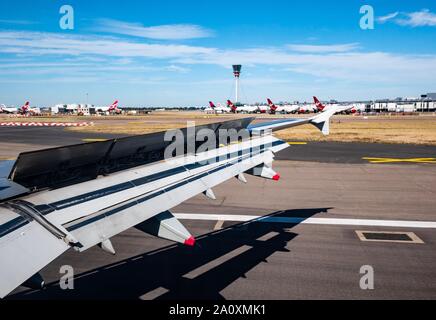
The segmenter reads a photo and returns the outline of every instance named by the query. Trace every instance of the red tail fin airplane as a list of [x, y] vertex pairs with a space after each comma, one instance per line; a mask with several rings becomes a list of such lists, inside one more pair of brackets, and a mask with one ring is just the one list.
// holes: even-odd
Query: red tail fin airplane
[[316, 96], [313, 97], [317, 110], [318, 108], [318, 111], [322, 112], [326, 107], [320, 102]]
[[19, 112], [22, 114], [27, 114], [29, 111], [29, 105], [30, 105], [29, 101], [26, 101], [24, 105], [19, 109]]
[[270, 108], [270, 112], [271, 114], [275, 114], [278, 108], [269, 98], [267, 100], [269, 108]]
[[112, 105], [109, 106], [108, 111], [110, 113], [121, 113], [121, 111], [118, 107], [118, 100], [114, 101]]
[[231, 112], [231, 109], [228, 107], [223, 106], [219, 104], [217, 106], [211, 101], [209, 101], [209, 107], [204, 110], [207, 113], [227, 113]]
[[231, 110], [231, 112], [236, 113], [237, 111], [237, 107], [229, 100], [227, 100], [227, 104], [228, 106]]
[[357, 111], [356, 107], [353, 105], [344, 105], [334, 104], [328, 105], [326, 106], [321, 103], [316, 96], [313, 97], [314, 101], [314, 102], [318, 111], [321, 112], [325, 111], [329, 109], [334, 108], [336, 109], [336, 113], [348, 113], [346, 114], [352, 113], [356, 113]]

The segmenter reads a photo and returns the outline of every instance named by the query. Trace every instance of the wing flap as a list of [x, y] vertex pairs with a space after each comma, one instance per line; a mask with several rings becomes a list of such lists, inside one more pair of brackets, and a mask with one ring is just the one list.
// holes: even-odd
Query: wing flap
[[253, 157], [247, 156], [242, 161], [234, 160], [218, 165], [213, 166], [207, 170], [172, 184], [116, 206], [74, 222], [64, 226], [83, 246], [78, 250], [83, 251], [149, 219], [176, 206], [185, 201], [193, 197], [262, 163], [270, 163], [273, 159], [273, 153], [269, 150]]

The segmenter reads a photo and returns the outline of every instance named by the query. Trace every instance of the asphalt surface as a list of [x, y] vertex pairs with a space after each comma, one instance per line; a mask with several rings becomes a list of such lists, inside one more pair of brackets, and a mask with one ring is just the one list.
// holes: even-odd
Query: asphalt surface
[[368, 161], [364, 159], [369, 157], [402, 159], [413, 158], [436, 158], [436, 146], [420, 145], [383, 144], [375, 143], [352, 143], [330, 142], [308, 142], [308, 145], [291, 145], [291, 147], [284, 150], [277, 155], [277, 160], [288, 160], [335, 163], [367, 163]]
[[[335, 163], [368, 163], [362, 158], [369, 157], [392, 158], [436, 158], [436, 146], [388, 144], [356, 143], [320, 142], [308, 142], [307, 145], [293, 145], [277, 155], [277, 160], [286, 160], [320, 162]], [[13, 127], [2, 127], [0, 130], [1, 141], [0, 146], [0, 160], [16, 158], [20, 152], [30, 151], [47, 148], [82, 143], [87, 139], [110, 139], [124, 136], [126, 135], [87, 133], [63, 130], [63, 128]]]
[[122, 135], [101, 134], [95, 133], [86, 133], [64, 130], [64, 128], [46, 127], [0, 127], [0, 160], [3, 159], [16, 158], [19, 153], [23, 152], [49, 148], [54, 147], [84, 143], [83, 139], [109, 139], [122, 136]]
[[[434, 147], [415, 146], [325, 143], [310, 143], [306, 145], [292, 146], [278, 156], [275, 166], [282, 178], [278, 183], [248, 176], [248, 184], [244, 185], [235, 179], [214, 188], [218, 200], [212, 201], [200, 195], [173, 209], [174, 213], [271, 216], [282, 218], [295, 217], [305, 218], [352, 219], [357, 225], [250, 222], [190, 219], [181, 221], [198, 239], [194, 248], [174, 244], [131, 229], [111, 239], [118, 255], [112, 256], [95, 247], [84, 253], [77, 253], [71, 250], [40, 271], [49, 286], [45, 290], [37, 291], [20, 287], [7, 299], [250, 299], [436, 299], [436, 233], [434, 228], [425, 228], [390, 226], [367, 226], [358, 224], [363, 218], [381, 221], [436, 221], [436, 164], [400, 163], [369, 164], [362, 157], [414, 158], [435, 156]], [[359, 239], [355, 230], [378, 231], [413, 232], [425, 243], [366, 242]], [[63, 290], [59, 288], [60, 268], [64, 265], [71, 265], [75, 270], [74, 290]], [[369, 264], [374, 270], [374, 290], [362, 290], [359, 285], [361, 277], [360, 268]], [[47, 133], [46, 146], [53, 146], [80, 142], [91, 135], [64, 138]], [[8, 138], [8, 142], [16, 143], [24, 150], [32, 148], [39, 131], [35, 131], [30, 139], [15, 132]]]

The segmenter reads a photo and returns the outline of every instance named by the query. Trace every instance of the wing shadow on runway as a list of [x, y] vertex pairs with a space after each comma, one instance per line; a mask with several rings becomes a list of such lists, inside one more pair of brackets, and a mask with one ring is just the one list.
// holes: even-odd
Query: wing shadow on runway
[[[232, 283], [240, 278], [244, 278], [249, 271], [261, 263], [268, 263], [268, 258], [276, 252], [289, 252], [286, 245], [298, 235], [290, 230], [296, 224], [261, 222], [255, 220], [235, 225], [207, 234], [198, 238], [196, 247], [191, 248], [180, 245], [172, 245], [77, 275], [74, 282], [75, 290], [61, 290], [58, 282], [50, 283], [46, 289], [39, 291], [27, 291], [12, 295], [10, 299], [136, 299], [141, 297], [146, 299], [185, 300], [193, 299], [200, 300], [224, 299], [220, 292]], [[332, 208], [316, 208], [281, 211], [269, 215], [276, 217], [298, 217], [308, 218], [319, 213], [326, 212]]]

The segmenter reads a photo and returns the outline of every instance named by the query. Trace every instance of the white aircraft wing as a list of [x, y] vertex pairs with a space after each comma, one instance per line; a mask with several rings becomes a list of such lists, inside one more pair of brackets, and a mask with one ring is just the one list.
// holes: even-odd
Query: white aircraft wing
[[313, 117], [309, 118], [299, 118], [279, 120], [274, 121], [270, 122], [263, 122], [256, 124], [248, 126], [248, 129], [254, 132], [264, 132], [268, 130], [275, 131], [281, 130], [297, 126], [307, 124], [311, 124], [315, 126], [322, 131], [324, 135], [329, 135], [329, 119], [338, 111], [334, 107]]
[[0, 161], [0, 178], [4, 178], [8, 177], [14, 165], [15, 161], [13, 160], [2, 160], [4, 161]]
[[[38, 272], [54, 259], [70, 248], [83, 251], [95, 245], [110, 253], [115, 253], [110, 238], [132, 227], [157, 236], [193, 246], [196, 241], [186, 229], [169, 211], [173, 207], [201, 193], [210, 198], [215, 198], [212, 188], [225, 181], [235, 177], [244, 182], [244, 173], [275, 180], [279, 175], [271, 168], [275, 153], [289, 146], [285, 143], [266, 132], [270, 129], [278, 130], [277, 123], [249, 128], [248, 124], [254, 119], [242, 119], [205, 126], [213, 130], [236, 128], [249, 129], [252, 134], [248, 138], [210, 150], [167, 160], [162, 159], [162, 152], [170, 142], [163, 142], [161, 133], [51, 149], [21, 154], [8, 177], [9, 183], [19, 185], [28, 194], [10, 198], [0, 204], [0, 298], [5, 296], [28, 279], [39, 279]], [[298, 120], [300, 124], [309, 123], [315, 124], [324, 132], [328, 115], [320, 115], [308, 120]], [[298, 125], [294, 120], [285, 124], [281, 122], [282, 127]]]
[[35, 274], [53, 260], [71, 247], [62, 240], [46, 229], [39, 223], [30, 217], [24, 217], [13, 211], [14, 209], [5, 205], [0, 205], [0, 254], [1, 258], [0, 263], [1, 280], [0, 285], [0, 297], [3, 297]]
[[[109, 205], [109, 200], [101, 200], [106, 205], [95, 212], [95, 204], [89, 204], [89, 210], [83, 205], [81, 212], [88, 214], [63, 226], [81, 243], [80, 252], [107, 240], [119, 233], [150, 219], [162, 213], [166, 213], [167, 218], [170, 209], [199, 194], [207, 192], [218, 185], [264, 163], [273, 163], [274, 153], [288, 147], [281, 141], [270, 136], [267, 139], [259, 139], [260, 145], [256, 143], [254, 152], [250, 152], [250, 142], [242, 143], [242, 146], [235, 145], [229, 146], [221, 150], [207, 152], [197, 156], [183, 158], [181, 164], [178, 160], [168, 164], [168, 169], [161, 168], [159, 172], [144, 176], [141, 181], [133, 181], [132, 187], [125, 191], [126, 195], [120, 203], [117, 199], [117, 205]], [[175, 229], [173, 233], [165, 238], [182, 243], [192, 240], [192, 236], [184, 230]], [[151, 181], [158, 174], [163, 176], [159, 180], [147, 182], [149, 176]], [[165, 177], [169, 171], [174, 171], [173, 175]], [[259, 150], [266, 145], [270, 145], [268, 149]], [[228, 159], [217, 160], [223, 156]], [[240, 147], [246, 148], [238, 151]], [[163, 224], [163, 228], [169, 227]]]
[[28, 193], [29, 191], [28, 189], [8, 179], [8, 177], [15, 163], [15, 160], [6, 160], [4, 161], [0, 161], [0, 201], [11, 198]]
[[340, 112], [345, 112], [354, 108], [354, 105], [344, 105], [346, 106], [341, 106], [340, 109], [339, 113]]

